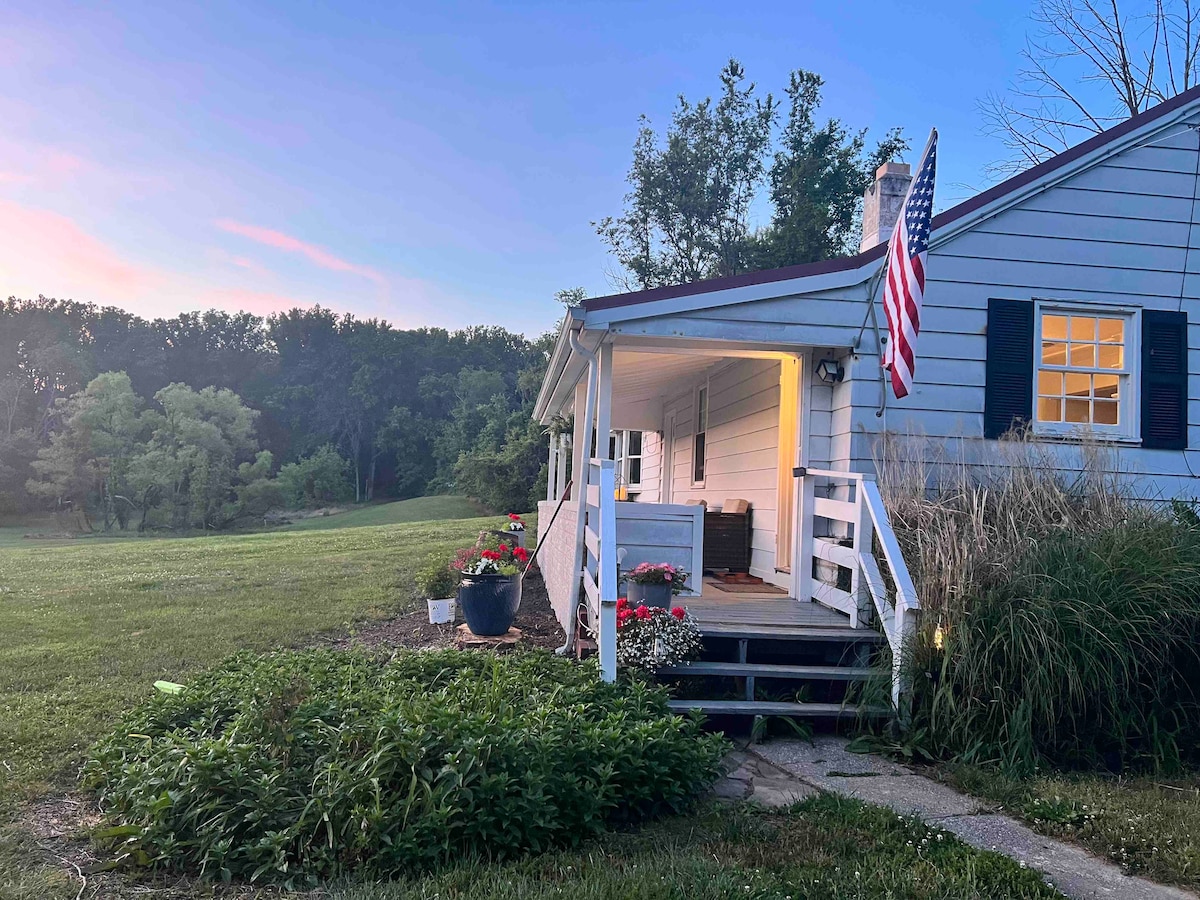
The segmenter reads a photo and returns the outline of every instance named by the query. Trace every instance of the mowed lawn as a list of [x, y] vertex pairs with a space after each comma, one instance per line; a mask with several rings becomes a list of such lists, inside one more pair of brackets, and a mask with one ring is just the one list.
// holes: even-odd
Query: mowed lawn
[[269, 649], [302, 643], [321, 631], [343, 628], [356, 621], [396, 615], [415, 601], [411, 576], [425, 560], [471, 542], [482, 527], [498, 522], [493, 518], [366, 527], [177, 539], [79, 540], [56, 545], [0, 548], [0, 801], [38, 793], [54, 780], [68, 779], [89, 743], [159, 679], [182, 680], [191, 672], [241, 648]]
[[[330, 516], [319, 516], [298, 520], [280, 530], [308, 530], [355, 527], [363, 527], [440, 520], [472, 518], [487, 515], [488, 511], [478, 502], [465, 497], [452, 495], [435, 495], [350, 509]], [[497, 521], [503, 521], [504, 516], [498, 516]]]

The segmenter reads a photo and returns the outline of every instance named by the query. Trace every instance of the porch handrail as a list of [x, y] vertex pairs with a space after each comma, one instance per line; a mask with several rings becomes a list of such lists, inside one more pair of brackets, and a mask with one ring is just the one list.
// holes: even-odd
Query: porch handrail
[[[892, 698], [898, 709], [903, 713], [901, 701], [908, 693], [902, 662], [905, 646], [915, 631], [920, 602], [881, 495], [873, 477], [863, 473], [806, 468], [801, 476], [843, 482], [854, 485], [855, 501], [815, 501], [812, 514], [827, 518], [831, 516], [854, 527], [852, 555], [857, 559], [850, 559], [824, 549], [812, 548], [813, 556], [837, 562], [854, 562], [851, 596], [861, 596], [864, 586], [879, 619], [879, 623], [892, 651]], [[895, 588], [894, 606], [889, 600], [885, 583], [873, 550], [871, 535], [876, 535]], [[836, 599], [839, 592], [819, 584], [817, 593]], [[851, 609], [852, 621], [858, 622], [858, 610]]]

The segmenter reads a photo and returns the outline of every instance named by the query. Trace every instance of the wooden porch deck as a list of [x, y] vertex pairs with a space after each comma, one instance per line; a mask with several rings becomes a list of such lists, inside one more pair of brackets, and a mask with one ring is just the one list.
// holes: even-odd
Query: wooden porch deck
[[699, 598], [681, 598], [680, 602], [696, 620], [703, 634], [714, 636], [764, 636], [771, 634], [783, 637], [809, 637], [844, 636], [848, 631], [871, 634], [870, 629], [851, 629], [848, 616], [812, 601], [802, 601], [777, 593], [728, 593], [720, 591], [707, 578]]

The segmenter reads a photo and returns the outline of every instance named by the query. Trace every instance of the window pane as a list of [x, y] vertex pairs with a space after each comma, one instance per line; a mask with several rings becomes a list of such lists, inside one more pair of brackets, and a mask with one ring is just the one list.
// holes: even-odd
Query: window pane
[[642, 450], [643, 432], [639, 431], [632, 431], [628, 433], [628, 454], [631, 456], [642, 456]]
[[705, 433], [700, 433], [695, 436], [694, 441], [693, 476], [693, 482], [703, 482], [705, 475]]
[[1096, 329], [1097, 319], [1089, 317], [1070, 316], [1070, 339], [1073, 341], [1094, 341], [1096, 338]]
[[1089, 423], [1089, 413], [1090, 401], [1085, 399], [1081, 400], [1068, 398], [1065, 402], [1065, 420], [1069, 423]]
[[1099, 340], [1105, 342], [1123, 343], [1124, 333], [1124, 320], [1120, 319], [1115, 319], [1101, 318], [1099, 321]]
[[1038, 420], [1044, 422], [1060, 422], [1062, 419], [1062, 400], [1058, 398], [1041, 397], [1038, 401]]
[[609, 442], [609, 453], [608, 458], [613, 459], [620, 459], [618, 450], [619, 448], [619, 444], [617, 435], [611, 435]]
[[703, 432], [707, 430], [707, 416], [708, 412], [707, 393], [707, 388], [700, 388], [697, 394], [697, 402], [698, 406], [697, 417], [697, 432]]
[[1063, 381], [1063, 374], [1058, 372], [1043, 371], [1038, 372], [1038, 393], [1045, 395], [1060, 395], [1064, 392]]
[[1091, 376], [1086, 374], [1072, 373], [1065, 374], [1065, 391], [1068, 396], [1087, 397], [1091, 395]]
[[1095, 366], [1095, 352], [1096, 348], [1094, 344], [1072, 344], [1070, 348], [1070, 365], [1076, 367], [1091, 368]]
[[1119, 376], [1115, 375], [1098, 374], [1093, 376], [1094, 382], [1094, 396], [1100, 398], [1107, 398], [1116, 399], [1118, 395]]
[[1042, 325], [1043, 340], [1065, 340], [1067, 337], [1067, 320], [1066, 316], [1044, 315]]
[[629, 464], [628, 484], [633, 485], [641, 485], [642, 458], [634, 457], [629, 460]]
[[1066, 364], [1067, 354], [1067, 349], [1066, 345], [1061, 343], [1043, 342], [1042, 349], [1042, 360], [1043, 364], [1061, 366]]
[[1121, 369], [1123, 366], [1123, 345], [1103, 344], [1098, 347], [1099, 358], [1098, 363], [1099, 368], [1110, 369]]
[[1097, 400], [1094, 404], [1094, 423], [1098, 425], [1106, 425], [1115, 426], [1119, 423], [1118, 412], [1118, 402], [1106, 400]]

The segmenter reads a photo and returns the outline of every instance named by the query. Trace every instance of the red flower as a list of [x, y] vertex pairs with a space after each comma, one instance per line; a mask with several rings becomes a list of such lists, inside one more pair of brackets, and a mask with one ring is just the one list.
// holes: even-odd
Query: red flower
[[625, 625], [628, 620], [634, 617], [633, 611], [626, 608], [618, 610], [616, 619], [618, 627]]
[[625, 610], [628, 606], [628, 601], [626, 597], [621, 597], [617, 599], [616, 607], [618, 611]]
[[682, 607], [674, 607], [671, 611], [671, 615], [675, 618], [679, 620], [683, 620], [686, 615], [686, 610]]
[[513, 548], [513, 555], [519, 560], [523, 562], [528, 559], [528, 552], [522, 547], [518, 546]]
[[508, 514], [508, 518], [513, 521], [521, 521], [521, 517], [517, 514], [512, 513]]
[[509, 546], [505, 543], [501, 542], [499, 545], [499, 551], [502, 553], [509, 551]]
[[634, 611], [634, 613], [638, 619], [647, 619], [651, 618], [652, 614], [649, 608], [645, 605], [639, 605]]

